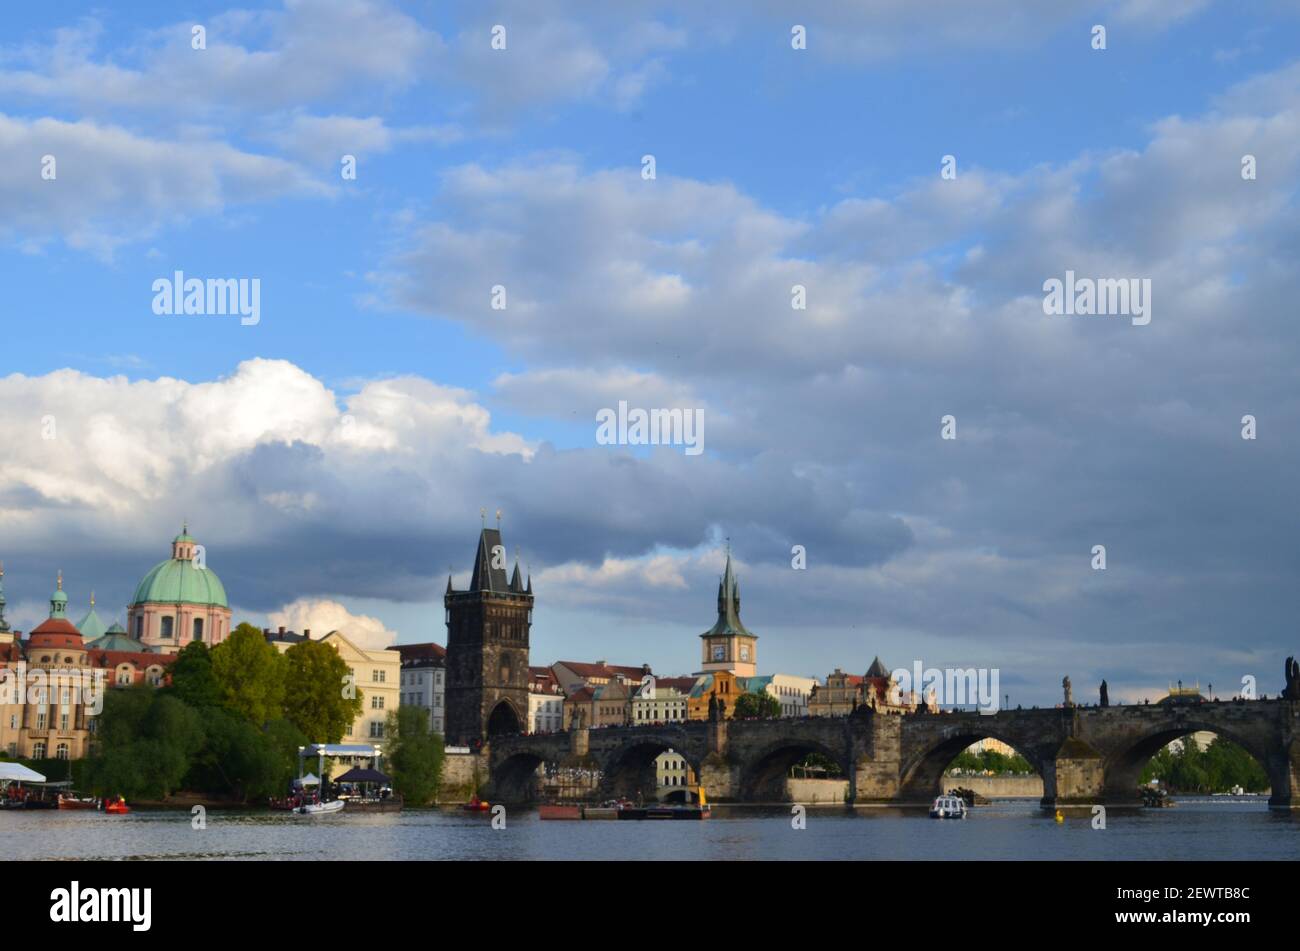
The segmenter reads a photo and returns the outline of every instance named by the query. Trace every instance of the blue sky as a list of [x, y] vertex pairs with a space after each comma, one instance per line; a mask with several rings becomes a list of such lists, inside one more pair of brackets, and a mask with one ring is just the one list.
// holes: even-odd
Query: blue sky
[[[299, 0], [293, 3], [77, 5], [11, 11], [0, 47], [0, 266], [5, 298], [0, 518], [10, 613], [27, 626], [40, 616], [54, 569], [119, 605], [187, 516], [244, 617], [307, 619], [315, 602], [338, 603], [407, 641], [442, 639], [439, 597], [448, 562], [467, 572], [479, 507], [506, 509], [505, 532], [541, 577], [535, 661], [597, 657], [679, 673], [695, 669], [696, 634], [709, 625], [723, 536], [732, 537], [764, 670], [818, 675], [871, 663], [997, 664], [1030, 702], [1050, 702], [1062, 673], [1138, 698], [1173, 680], [1275, 679], [1293, 615], [1294, 516], [1285, 485], [1300, 410], [1291, 376], [1298, 11], [1283, 1], [1239, 7], [1199, 0], [938, 5], [923, 16], [911, 3], [719, 4], [705, 16], [686, 2], [440, 4]], [[1087, 268], [1154, 279], [1159, 311], [1151, 326], [1045, 322], [1037, 306], [1044, 278]], [[709, 448], [697, 464], [677, 451], [595, 446], [593, 413], [616, 402], [704, 407]], [[172, 274], [261, 279], [262, 322], [155, 316], [150, 284]], [[811, 325], [790, 318], [786, 287], [796, 279], [810, 286]], [[1267, 419], [1267, 438], [1243, 450], [1239, 420], [1248, 411]], [[1236, 159], [1258, 152], [1261, 176], [1243, 192]], [[936, 440], [941, 415], [956, 413], [962, 435], [952, 446]], [[945, 192], [938, 171], [944, 154], [956, 155], [959, 179]], [[1113, 552], [1104, 577], [1087, 568], [1096, 542]], [[504, 315], [485, 306], [496, 282], [512, 294]], [[811, 571], [790, 571], [791, 544], [809, 548]], [[61, 420], [58, 440], [38, 440], [46, 412]], [[487, 48], [494, 23], [507, 25], [508, 50]], [[808, 50], [790, 49], [791, 24], [808, 26]], [[359, 158], [355, 182], [337, 174], [343, 153]], [[45, 153], [59, 158], [56, 181], [38, 178]], [[189, 48], [191, 25], [206, 26], [207, 50]], [[639, 178], [644, 153], [656, 157], [658, 180]], [[1090, 48], [1092, 25], [1107, 26], [1107, 49]]]

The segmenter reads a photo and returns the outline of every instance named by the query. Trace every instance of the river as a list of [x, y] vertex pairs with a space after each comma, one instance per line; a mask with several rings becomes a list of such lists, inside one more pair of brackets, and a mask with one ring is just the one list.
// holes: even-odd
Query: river
[[1108, 810], [1105, 829], [1094, 829], [1086, 811], [1058, 823], [1032, 800], [1008, 800], [974, 808], [966, 821], [934, 821], [918, 810], [808, 808], [805, 829], [793, 829], [790, 808], [717, 807], [714, 818], [704, 822], [540, 821], [535, 810], [508, 810], [504, 829], [493, 829], [490, 817], [451, 810], [411, 809], [399, 814], [342, 814], [310, 818], [267, 812], [207, 811], [205, 829], [193, 829], [190, 813], [179, 811], [138, 811], [122, 817], [77, 811], [0, 811], [0, 848], [8, 859], [217, 859], [302, 860], [370, 859], [433, 860], [618, 858], [652, 860], [839, 859], [1206, 859], [1285, 860], [1300, 857], [1300, 818], [1270, 813], [1263, 798], [1182, 798], [1174, 809]]

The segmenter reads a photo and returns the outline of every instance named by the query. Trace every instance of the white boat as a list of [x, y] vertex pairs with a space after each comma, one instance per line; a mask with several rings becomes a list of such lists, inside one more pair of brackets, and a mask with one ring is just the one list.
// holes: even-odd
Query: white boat
[[333, 801], [317, 803], [308, 803], [300, 806], [293, 810], [295, 814], [308, 815], [314, 815], [339, 812], [344, 808], [345, 803], [341, 800], [333, 800]]
[[929, 814], [930, 818], [945, 819], [965, 819], [967, 814], [967, 805], [963, 798], [955, 796], [940, 796], [934, 800]]

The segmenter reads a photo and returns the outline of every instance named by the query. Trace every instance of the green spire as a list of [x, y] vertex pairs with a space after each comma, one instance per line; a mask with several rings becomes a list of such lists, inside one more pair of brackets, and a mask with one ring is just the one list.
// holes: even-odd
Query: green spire
[[57, 589], [50, 601], [51, 608], [50, 619], [67, 619], [67, 603], [68, 599], [62, 588], [62, 573], [60, 569], [57, 579]]

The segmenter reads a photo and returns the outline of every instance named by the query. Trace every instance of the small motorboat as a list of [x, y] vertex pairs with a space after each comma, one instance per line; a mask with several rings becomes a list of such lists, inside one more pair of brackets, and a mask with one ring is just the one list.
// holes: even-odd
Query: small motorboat
[[292, 810], [295, 814], [304, 815], [315, 815], [335, 813], [341, 811], [345, 804], [343, 800], [334, 800], [325, 802], [306, 803]]
[[103, 812], [110, 814], [125, 814], [130, 812], [130, 809], [123, 798], [119, 796], [113, 799], [103, 802]]
[[84, 810], [98, 808], [99, 801], [93, 797], [81, 797], [69, 794], [59, 794], [57, 801], [57, 809], [66, 810], [80, 809]]
[[461, 805], [461, 810], [475, 812], [486, 811], [490, 810], [491, 806], [488, 802], [479, 799], [478, 795], [474, 795], [468, 802]]
[[948, 795], [937, 797], [934, 801], [929, 813], [930, 818], [941, 819], [964, 819], [967, 815], [967, 806], [964, 799], [957, 796]]

